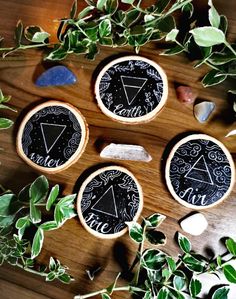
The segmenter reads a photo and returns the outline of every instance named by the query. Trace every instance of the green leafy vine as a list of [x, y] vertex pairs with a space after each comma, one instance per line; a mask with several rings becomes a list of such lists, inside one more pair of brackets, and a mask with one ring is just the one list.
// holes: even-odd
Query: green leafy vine
[[[50, 259], [48, 268], [37, 264], [36, 258], [40, 253], [43, 246], [44, 236], [46, 232], [60, 228], [67, 220], [73, 218], [76, 214], [74, 208], [74, 201], [77, 194], [69, 195], [58, 199], [59, 191], [59, 186], [55, 185], [50, 191], [48, 181], [45, 176], [40, 176], [31, 184], [23, 188], [17, 196], [8, 190], [0, 196], [0, 264], [6, 262], [10, 264], [21, 268], [29, 272], [45, 277], [47, 282], [56, 279], [68, 284], [73, 278], [67, 272], [68, 267], [62, 266], [60, 262], [52, 257]], [[45, 213], [48, 217], [53, 218], [49, 221], [42, 221]], [[51, 214], [53, 210], [53, 217]]]

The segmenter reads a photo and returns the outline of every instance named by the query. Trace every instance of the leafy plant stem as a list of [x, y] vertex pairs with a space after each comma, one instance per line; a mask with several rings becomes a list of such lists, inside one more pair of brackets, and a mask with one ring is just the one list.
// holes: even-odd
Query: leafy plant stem
[[[84, 295], [79, 295], [74, 297], [74, 299], [84, 299], [92, 297], [106, 293], [107, 293], [107, 289], [102, 289], [98, 291], [97, 291]], [[130, 286], [125, 286], [121, 287], [117, 287], [113, 289], [113, 292], [124, 291], [128, 291], [130, 290]]]
[[[139, 255], [140, 259], [143, 253], [144, 247], [145, 236], [146, 226], [147, 228], [146, 223], [143, 228], [143, 238], [139, 248], [139, 250], [137, 254], [138, 257]], [[141, 263], [139, 263], [138, 266], [137, 270], [135, 274], [134, 280], [132, 281], [134, 281], [134, 285], [137, 286], [139, 281], [139, 277], [141, 268]]]
[[33, 269], [27, 267], [23, 265], [18, 262], [17, 264], [16, 262], [16, 266], [30, 273], [38, 275], [42, 277], [47, 277], [48, 274], [44, 272], [39, 272]]

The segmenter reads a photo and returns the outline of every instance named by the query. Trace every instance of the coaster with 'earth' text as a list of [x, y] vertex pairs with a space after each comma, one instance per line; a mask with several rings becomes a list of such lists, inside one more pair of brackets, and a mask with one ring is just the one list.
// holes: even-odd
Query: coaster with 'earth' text
[[168, 93], [168, 84], [166, 75], [160, 66], [153, 61], [143, 57], [137, 56], [126, 56], [113, 61], [104, 67], [98, 75], [95, 85], [95, 94], [100, 108], [104, 114], [116, 121], [129, 124], [136, 124], [151, 121], [158, 113], [162, 109], [166, 102]]

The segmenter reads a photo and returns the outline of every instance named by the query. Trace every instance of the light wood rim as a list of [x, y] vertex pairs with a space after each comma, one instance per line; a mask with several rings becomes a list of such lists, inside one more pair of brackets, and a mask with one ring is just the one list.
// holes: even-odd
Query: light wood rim
[[88, 232], [97, 237], [103, 239], [112, 239], [117, 238], [123, 235], [127, 232], [128, 228], [128, 227], [124, 228], [124, 229], [117, 233], [111, 234], [105, 234], [99, 233], [89, 227], [86, 223], [82, 214], [81, 207], [81, 202], [83, 195], [83, 193], [86, 187], [91, 180], [102, 172], [110, 170], [118, 170], [127, 174], [134, 180], [137, 186], [139, 195], [139, 206], [134, 218], [133, 217], [133, 221], [136, 221], [139, 217], [142, 211], [143, 207], [143, 193], [142, 188], [135, 176], [128, 170], [126, 168], [118, 166], [110, 166], [106, 167], [103, 167], [89, 175], [80, 188], [80, 190], [77, 197], [77, 208], [78, 216], [82, 225]]
[[[127, 56], [120, 58], [116, 59], [109, 63], [102, 69], [97, 78], [95, 84], [95, 94], [98, 104], [99, 107], [104, 114], [109, 117], [116, 121], [126, 124], [132, 124], [145, 123], [149, 122], [154, 119], [164, 106], [167, 100], [168, 94], [168, 82], [166, 74], [162, 68], [155, 62], [151, 60], [144, 57], [132, 55], [133, 56]], [[155, 68], [159, 73], [163, 81], [163, 94], [161, 99], [159, 103], [156, 108], [152, 111], [145, 115], [140, 117], [130, 118], [119, 116], [113, 113], [108, 109], [105, 106], [100, 96], [99, 87], [101, 79], [106, 71], [111, 67], [116, 64], [120, 62], [128, 61], [129, 60], [136, 60], [143, 61], [149, 64]]]
[[[188, 208], [199, 210], [207, 209], [215, 206], [219, 204], [225, 200], [229, 195], [233, 188], [235, 181], [235, 167], [234, 162], [230, 153], [226, 147], [219, 141], [213, 137], [210, 136], [205, 134], [195, 134], [188, 136], [179, 141], [173, 148], [171, 151], [169, 156], [166, 162], [165, 175], [167, 186], [171, 194], [174, 198], [176, 200], [181, 204]], [[229, 162], [231, 169], [231, 180], [230, 185], [227, 191], [221, 199], [220, 199], [216, 202], [207, 206], [198, 206], [187, 203], [177, 195], [172, 185], [169, 174], [170, 174], [170, 169], [171, 161], [177, 149], [183, 144], [189, 141], [195, 140], [199, 139], [209, 140], [217, 144], [222, 150], [225, 154]]]
[[[89, 138], [89, 133], [88, 126], [84, 117], [79, 110], [75, 107], [68, 103], [63, 102], [54, 100], [48, 101], [44, 103], [37, 106], [33, 109], [26, 115], [21, 123], [17, 134], [16, 143], [16, 149], [19, 156], [29, 165], [33, 168], [39, 171], [46, 173], [53, 174], [64, 170], [71, 166], [72, 164], [76, 163], [81, 156], [85, 149]], [[40, 166], [30, 160], [25, 154], [22, 147], [22, 137], [24, 130], [26, 124], [31, 117], [40, 110], [44, 108], [50, 106], [61, 106], [66, 108], [70, 110], [75, 116], [78, 120], [80, 124], [81, 128], [81, 141], [77, 150], [66, 163], [58, 167], [52, 168], [48, 168]]]

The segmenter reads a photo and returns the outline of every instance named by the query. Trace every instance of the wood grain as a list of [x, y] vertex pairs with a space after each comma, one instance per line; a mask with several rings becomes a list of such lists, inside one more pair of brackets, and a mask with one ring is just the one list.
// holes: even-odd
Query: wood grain
[[[167, 104], [161, 113], [150, 123], [134, 126], [130, 126], [114, 122], [100, 112], [93, 93], [94, 75], [97, 69], [106, 58], [124, 53], [134, 54], [131, 48], [115, 49], [101, 47], [101, 52], [95, 61], [88, 61], [81, 57], [72, 56], [62, 62], [76, 74], [79, 82], [71, 87], [37, 88], [34, 84], [35, 79], [45, 68], [57, 64], [43, 61], [43, 52], [36, 50], [30, 50], [26, 52], [20, 52], [0, 61], [0, 88], [7, 94], [13, 95], [11, 103], [17, 108], [18, 113], [9, 112], [3, 113], [16, 121], [13, 129], [0, 132], [1, 146], [5, 150], [0, 152], [1, 169], [0, 174], [0, 183], [17, 192], [24, 185], [30, 182], [39, 175], [16, 155], [15, 144], [16, 134], [20, 121], [30, 108], [48, 99], [60, 99], [78, 107], [87, 120], [90, 130], [90, 139], [85, 152], [79, 161], [63, 172], [48, 177], [52, 183], [62, 183], [64, 194], [78, 191], [76, 187], [79, 178], [85, 174], [88, 169], [106, 163], [99, 156], [100, 145], [104, 142], [131, 143], [145, 146], [154, 159], [150, 163], [110, 161], [111, 163], [126, 167], [135, 174], [143, 188], [144, 194], [144, 202], [143, 217], [155, 212], [166, 214], [167, 219], [161, 228], [168, 236], [166, 251], [177, 256], [178, 250], [173, 238], [179, 228], [178, 221], [192, 210], [178, 204], [168, 192], [164, 180], [163, 165], [166, 154], [166, 148], [169, 148], [172, 140], [181, 134], [192, 131], [211, 135], [224, 143], [236, 160], [236, 138], [223, 138], [235, 126], [230, 113], [231, 107], [227, 99], [226, 88], [233, 88], [234, 82], [230, 81], [217, 87], [204, 89], [199, 81], [206, 72], [206, 66], [194, 71], [193, 64], [185, 56], [169, 57], [159, 56], [160, 49], [157, 44], [149, 44], [142, 49], [140, 54], [157, 62], [166, 71], [169, 82], [169, 94]], [[50, 256], [56, 257], [69, 267], [71, 273], [76, 279], [69, 287], [58, 283], [45, 283], [43, 279], [6, 265], [0, 268], [0, 280], [1, 298], [34, 299], [51, 298], [58, 299], [71, 298], [76, 294], [89, 292], [108, 286], [114, 279], [117, 271], [127, 269], [137, 248], [126, 235], [116, 240], [100, 240], [88, 234], [82, 227], [77, 218], [69, 221], [58, 231], [47, 233], [43, 252], [40, 256], [40, 261], [47, 263]], [[0, 35], [5, 37], [6, 44], [12, 45], [12, 36], [16, 22], [20, 17], [25, 25], [38, 24], [55, 35], [57, 24], [53, 20], [67, 15], [72, 1], [0, 0], [1, 13], [0, 24]], [[220, 239], [227, 236], [236, 237], [235, 223], [236, 207], [236, 188], [232, 193], [221, 205], [203, 212], [209, 223], [208, 229], [201, 237], [191, 237], [194, 249], [206, 254], [211, 250], [216, 253], [225, 252]], [[193, 118], [193, 105], [184, 105], [176, 99], [175, 84], [185, 84], [192, 87], [198, 94], [198, 99], [214, 100], [218, 108], [210, 121], [205, 124], [200, 124]], [[236, 40], [236, 32], [235, 1], [214, 0], [216, 7], [229, 18], [230, 28], [229, 39]], [[89, 282], [85, 270], [98, 266], [102, 269], [93, 281]], [[206, 10], [207, 1], [196, 1], [200, 10]], [[125, 298], [129, 296], [117, 293], [113, 298]], [[81, 9], [83, 1], [78, 1]]]

